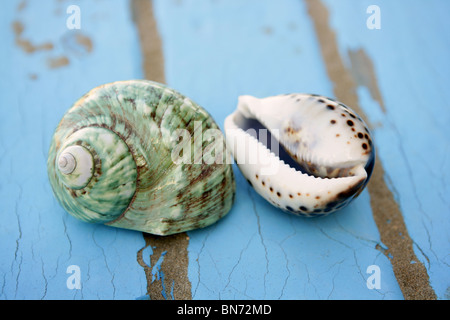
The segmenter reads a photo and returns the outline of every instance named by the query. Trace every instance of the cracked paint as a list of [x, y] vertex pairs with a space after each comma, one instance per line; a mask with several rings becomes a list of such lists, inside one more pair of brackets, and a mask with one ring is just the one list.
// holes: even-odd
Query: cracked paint
[[[420, 262], [411, 266], [409, 262], [416, 259], [412, 246], [412, 241], [406, 228], [400, 208], [386, 184], [384, 180], [384, 170], [381, 160], [377, 154], [375, 166], [371, 181], [368, 185], [373, 213], [382, 241], [389, 248], [384, 252], [392, 263], [395, 274], [403, 293], [405, 299], [436, 299], [436, 295], [429, 284], [427, 271]], [[337, 99], [351, 106], [364, 118], [367, 118], [360, 106], [356, 92], [358, 79], [361, 85], [369, 87], [371, 94], [380, 104], [381, 108], [385, 113], [385, 105], [381, 98], [374, 73], [371, 69], [372, 64], [361, 48], [358, 53], [350, 52], [350, 59], [354, 65], [364, 64], [365, 68], [359, 68], [357, 72], [353, 72], [353, 77], [343, 64], [340, 58], [335, 34], [328, 24], [328, 15], [327, 8], [319, 1], [307, 1], [310, 15], [313, 19], [327, 69], [329, 75], [334, 84], [334, 93]], [[386, 224], [387, 216], [391, 219], [391, 224]], [[398, 236], [399, 230], [403, 236]]]
[[[235, 166], [237, 191], [235, 206], [223, 220], [211, 227], [190, 232], [176, 239], [160, 241], [138, 232], [85, 224], [70, 217], [57, 205], [47, 181], [45, 163], [49, 142], [55, 126], [73, 102], [96, 85], [116, 80], [148, 77], [161, 79], [189, 96], [205, 107], [220, 124], [235, 109], [237, 95], [246, 94], [266, 96], [289, 92], [313, 92], [333, 96], [336, 81], [331, 81], [324, 63], [313, 20], [309, 17], [307, 3], [299, 1], [264, 2], [252, 0], [244, 2], [208, 2], [199, 8], [192, 0], [176, 1], [154, 0], [152, 28], [157, 27], [160, 38], [151, 38], [147, 32], [139, 32], [128, 2], [120, 0], [79, 1], [77, 5], [90, 11], [83, 19], [82, 34], [89, 38], [81, 43], [64, 28], [65, 1], [5, 1], [0, 12], [0, 32], [5, 45], [0, 52], [0, 176], [0, 213], [2, 218], [0, 238], [0, 299], [179, 299], [183, 297], [197, 299], [400, 299], [405, 297], [398, 283], [398, 272], [393, 265], [399, 257], [390, 242], [381, 237], [371, 204], [372, 191], [366, 189], [352, 205], [333, 216], [311, 220], [299, 219], [278, 211], [251, 189]], [[448, 221], [444, 215], [449, 209], [447, 168], [450, 164], [445, 91], [450, 78], [446, 73], [448, 42], [441, 41], [433, 30], [444, 29], [448, 20], [435, 1], [410, 6], [410, 11], [421, 16], [424, 24], [416, 30], [427, 51], [415, 50], [418, 37], [401, 37], [408, 29], [409, 18], [399, 4], [381, 0], [382, 12], [387, 17], [378, 33], [358, 28], [356, 16], [364, 23], [366, 0], [357, 5], [345, 0], [336, 3], [324, 0], [330, 11], [330, 23], [337, 35], [336, 44], [350, 71], [370, 57], [376, 81], [367, 73], [350, 75], [357, 80], [356, 98], [373, 125], [377, 141], [390, 141], [376, 145], [383, 164], [386, 188], [400, 208], [407, 231], [397, 229], [393, 235], [399, 242], [410, 241], [414, 255], [402, 260], [412, 268], [425, 268], [437, 298], [449, 298], [448, 267]], [[66, 289], [67, 266], [79, 265], [81, 272], [81, 290]], [[366, 267], [374, 264], [382, 270], [381, 289], [368, 290]], [[71, 64], [49, 70], [45, 59], [66, 55]], [[35, 47], [51, 42], [53, 50], [24, 51], [23, 40]], [[381, 221], [389, 230], [398, 224], [396, 217], [384, 216]], [[156, 47], [160, 60], [147, 60]], [[396, 54], [386, 54], [381, 49], [395, 46]], [[261, 30], [271, 30], [269, 36]]]
[[[152, 299], [191, 299], [191, 284], [187, 277], [187, 248], [189, 239], [186, 233], [163, 237], [156, 236], [143, 233], [146, 245], [153, 247], [153, 253], [150, 257], [151, 263], [146, 266], [143, 265], [142, 248], [138, 253], [137, 259], [139, 264], [143, 266], [147, 281], [147, 295]], [[130, 2], [130, 7], [138, 32], [140, 40], [140, 45], [143, 59], [142, 64], [143, 71], [145, 78], [156, 82], [165, 83], [164, 64], [161, 41], [153, 14], [153, 6], [152, 1], [142, 0], [134, 0]], [[154, 261], [154, 257], [159, 255], [158, 260]]]
[[266, 284], [266, 278], [269, 272], [269, 270], [268, 265], [269, 267], [268, 252], [267, 247], [264, 241], [264, 238], [261, 229], [260, 217], [256, 208], [256, 206], [252, 195], [250, 191], [250, 188], [248, 186], [248, 194], [250, 199], [252, 203], [253, 211], [256, 217], [258, 234], [259, 238], [264, 249], [265, 268], [264, 279], [264, 297], [266, 294], [266, 289], [267, 291]]
[[[32, 40], [24, 37], [25, 29], [25, 25], [21, 20], [17, 19], [12, 23], [11, 27], [14, 33], [15, 39], [15, 45], [29, 55], [41, 52], [48, 52], [47, 61], [47, 65], [49, 69], [55, 69], [64, 67], [70, 64], [70, 60], [69, 55], [75, 55], [77, 58], [93, 51], [93, 43], [91, 38], [78, 30], [74, 31], [69, 30], [55, 42], [46, 41], [39, 44], [34, 44]], [[23, 11], [26, 11], [27, 6], [27, 2], [23, 1], [18, 5], [16, 10], [19, 17]], [[36, 80], [38, 76], [34, 73], [30, 75], [31, 79]], [[56, 57], [53, 53], [54, 51], [59, 52]], [[61, 46], [63, 53], [59, 53]]]
[[[62, 210], [54, 198], [48, 182], [45, 165], [50, 139], [61, 117], [73, 102], [93, 87], [120, 78], [139, 78], [138, 39], [133, 36], [135, 31], [127, 6], [123, 1], [79, 1], [82, 7], [88, 6], [93, 16], [85, 15], [83, 35], [92, 35], [92, 47], [83, 56], [76, 56], [68, 47], [63, 48], [61, 40], [68, 31], [65, 27], [64, 10], [58, 15], [55, 10], [66, 5], [58, 1], [9, 1], [4, 3], [0, 12], [0, 30], [3, 46], [0, 52], [0, 173], [3, 177], [0, 183], [0, 214], [2, 218], [0, 237], [0, 299], [132, 299], [145, 293], [145, 278], [135, 259], [135, 253], [143, 244], [142, 234], [126, 231], [117, 233], [113, 228], [79, 223]], [[67, 269], [71, 265], [79, 265], [81, 273], [81, 290], [66, 288]], [[71, 63], [63, 68], [49, 70], [45, 63], [47, 58], [61, 55], [71, 58]], [[112, 29], [101, 28], [105, 21], [94, 18], [100, 14], [114, 18], [114, 25], [125, 33], [116, 35]], [[28, 54], [20, 44], [26, 40], [34, 47]], [[51, 43], [54, 47], [50, 50], [36, 50], [44, 43]], [[119, 40], [123, 46], [118, 48], [112, 44], [111, 39]]]
[[[281, 213], [257, 195], [234, 167], [236, 175], [237, 191], [235, 204], [230, 214], [211, 229], [189, 231], [189, 278], [192, 284], [193, 299], [287, 299], [342, 298], [354, 296], [376, 299], [402, 298], [388, 259], [375, 248], [376, 243], [380, 243], [373, 220], [367, 192], [363, 192], [357, 202], [348, 209], [333, 218], [314, 221], [300, 219]], [[251, 1], [238, 7], [232, 3], [217, 3], [194, 9], [190, 0], [176, 6], [163, 1], [154, 1], [154, 13], [163, 43], [163, 50], [167, 82], [184, 92], [204, 106], [219, 122], [234, 110], [237, 96], [244, 93], [265, 96], [289, 92], [318, 92], [332, 96], [332, 88], [320, 58], [320, 51], [315, 44], [314, 30], [306, 15], [306, 8], [302, 2], [286, 1], [282, 5], [268, 4], [260, 5]], [[375, 262], [384, 270], [384, 290], [379, 292], [367, 290], [365, 268]], [[288, 41], [280, 35], [280, 31], [285, 29], [296, 33], [294, 38], [291, 34]], [[266, 26], [275, 31], [269, 37], [260, 31]], [[231, 18], [234, 26], [221, 27]], [[297, 26], [294, 31], [289, 27], [293, 22]], [[183, 39], [178, 32], [179, 28], [183, 28]], [[193, 52], [185, 48], [196, 48]], [[257, 74], [258, 81], [253, 80]], [[295, 49], [301, 47], [301, 52]]]

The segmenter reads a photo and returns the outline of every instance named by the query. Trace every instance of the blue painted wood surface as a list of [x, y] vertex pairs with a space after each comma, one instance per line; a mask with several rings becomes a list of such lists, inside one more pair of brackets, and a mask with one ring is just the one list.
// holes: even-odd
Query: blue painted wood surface
[[450, 164], [449, 152], [450, 148], [450, 107], [448, 86], [450, 82], [450, 62], [448, 58], [450, 51], [450, 23], [443, 15], [450, 7], [447, 1], [378, 1], [382, 17], [382, 28], [375, 31], [358, 27], [368, 15], [355, 19], [373, 2], [364, 0], [356, 4], [351, 1], [325, 1], [330, 10], [332, 27], [336, 31], [341, 52], [345, 53], [349, 49], [364, 48], [373, 61], [386, 112], [382, 111], [380, 105], [371, 97], [366, 89], [361, 87], [358, 92], [364, 110], [372, 122], [378, 124], [374, 132], [379, 155], [384, 165], [389, 186], [401, 208], [408, 231], [413, 241], [415, 254], [425, 266], [430, 278], [430, 283], [438, 298], [450, 299], [450, 239], [449, 235], [450, 225], [450, 173], [446, 169]]
[[[146, 294], [146, 276], [136, 260], [136, 252], [146, 245], [141, 233], [79, 222], [66, 214], [53, 197], [46, 173], [47, 152], [52, 134], [61, 117], [74, 101], [95, 86], [117, 80], [142, 78], [140, 44], [127, 1], [78, 1], [82, 15], [81, 31], [67, 30], [66, 23], [68, 2], [47, 0], [36, 2], [7, 1], [0, 12], [0, 191], [0, 299], [136, 299]], [[449, 298], [449, 172], [450, 160], [448, 87], [449, 83], [449, 21], [444, 17], [450, 6], [444, 1], [397, 2], [377, 1], [382, 11], [381, 30], [368, 30], [366, 25], [368, 1], [325, 1], [343, 58], [349, 49], [363, 48], [373, 61], [386, 113], [362, 86], [358, 92], [361, 105], [372, 123], [380, 123], [375, 130], [375, 141], [391, 188], [401, 209], [418, 258], [426, 267], [432, 287], [440, 299]], [[237, 194], [234, 209], [222, 220], [208, 228], [189, 232], [189, 275], [193, 299], [403, 299], [389, 259], [377, 248], [384, 246], [373, 218], [367, 189], [347, 208], [332, 216], [316, 219], [300, 219], [275, 209], [252, 190], [235, 166]], [[178, 1], [154, 0], [154, 15], [162, 39], [167, 83], [207, 109], [222, 128], [225, 117], [234, 110], [239, 94], [251, 94], [260, 97], [289, 92], [313, 92], [333, 97], [333, 85], [328, 78], [313, 25], [304, 2], [291, 0], [275, 1], [203, 1]], [[19, 45], [12, 27], [15, 22], [22, 22], [24, 29], [20, 36], [36, 45], [49, 42], [53, 48], [28, 53]], [[81, 290], [68, 290], [66, 269], [71, 265], [79, 265], [81, 272]], [[377, 264], [381, 270], [381, 289], [368, 290], [366, 268]], [[76, 32], [92, 40], [92, 49], [76, 40]], [[63, 56], [70, 62], [51, 68], [48, 63]], [[157, 263], [153, 268], [155, 277], [160, 276]], [[149, 247], [144, 258], [152, 254]]]
[[[19, 10], [19, 1], [9, 1], [2, 4], [1, 17], [0, 108], [1, 200], [0, 263], [1, 299], [133, 299], [146, 293], [146, 280], [141, 268], [136, 262], [136, 252], [145, 244], [141, 233], [81, 223], [67, 215], [54, 198], [47, 178], [46, 161], [50, 140], [56, 127], [66, 110], [81, 96], [95, 86], [120, 79], [141, 77], [139, 44], [127, 3], [121, 0], [95, 2], [89, 1], [76, 2], [82, 9], [82, 28], [78, 31], [92, 40], [92, 52], [88, 52], [75, 39], [74, 30], [68, 30], [66, 24], [68, 3], [56, 1], [29, 1], [23, 9]], [[47, 42], [54, 44], [52, 50], [27, 53], [17, 45], [12, 27], [14, 21], [20, 21], [25, 28], [21, 36], [36, 45]], [[66, 285], [67, 269], [71, 265], [80, 266], [82, 286], [80, 290], [69, 290]], [[71, 61], [68, 65], [52, 69], [48, 67], [48, 59], [66, 57]]]

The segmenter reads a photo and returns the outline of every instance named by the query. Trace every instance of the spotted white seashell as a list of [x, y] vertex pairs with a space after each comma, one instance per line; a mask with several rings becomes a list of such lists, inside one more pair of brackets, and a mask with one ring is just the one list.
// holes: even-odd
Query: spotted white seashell
[[365, 123], [353, 110], [341, 103], [326, 97], [308, 94], [289, 94], [260, 99], [250, 96], [240, 96], [236, 111], [226, 118], [225, 125], [227, 144], [241, 172], [258, 193], [275, 206], [292, 213], [305, 216], [315, 216], [324, 215], [344, 207], [361, 192], [369, 180], [374, 164], [374, 149], [371, 135]]

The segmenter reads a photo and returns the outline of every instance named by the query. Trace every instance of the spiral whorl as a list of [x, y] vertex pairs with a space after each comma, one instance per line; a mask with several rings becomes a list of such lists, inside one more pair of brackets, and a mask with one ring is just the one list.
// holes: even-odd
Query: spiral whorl
[[94, 164], [92, 154], [84, 147], [76, 145], [72, 145], [64, 149], [57, 158], [57, 167], [60, 173], [60, 177], [65, 185], [69, 188], [74, 189], [83, 189], [89, 182], [93, 175]]
[[127, 146], [118, 135], [106, 128], [91, 126], [76, 131], [67, 137], [58, 154], [55, 158], [55, 163], [49, 170], [55, 177], [53, 187], [57, 196], [63, 205], [71, 214], [84, 221], [105, 223], [117, 219], [127, 208], [136, 190], [136, 183], [137, 171], [136, 166]]

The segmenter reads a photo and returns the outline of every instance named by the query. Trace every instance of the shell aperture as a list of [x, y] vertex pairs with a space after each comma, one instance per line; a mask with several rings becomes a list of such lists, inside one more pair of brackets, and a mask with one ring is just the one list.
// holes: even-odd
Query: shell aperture
[[131, 80], [111, 83], [93, 89], [74, 104], [63, 117], [53, 136], [47, 163], [49, 177], [54, 194], [66, 211], [77, 218], [87, 222], [101, 223], [116, 227], [136, 230], [159, 235], [167, 235], [208, 226], [226, 215], [231, 208], [234, 199], [235, 185], [231, 164], [223, 162], [204, 163], [206, 161], [176, 161], [174, 154], [185, 153], [183, 159], [190, 159], [189, 155], [205, 152], [211, 144], [193, 139], [180, 140], [176, 132], [181, 131], [191, 138], [199, 132], [214, 130], [217, 145], [221, 143], [225, 151], [225, 142], [217, 125], [207, 112], [188, 98], [162, 84], [144, 80]]
[[[228, 145], [242, 173], [258, 193], [271, 203], [285, 211], [304, 216], [316, 216], [325, 215], [344, 207], [361, 192], [369, 180], [374, 164], [374, 151], [372, 139], [369, 130], [364, 122], [353, 110], [341, 103], [322, 96], [306, 94], [288, 94], [259, 99], [251, 96], [239, 96], [237, 110], [225, 119], [225, 128]], [[253, 133], [256, 129], [268, 132], [269, 139], [265, 135]]]

